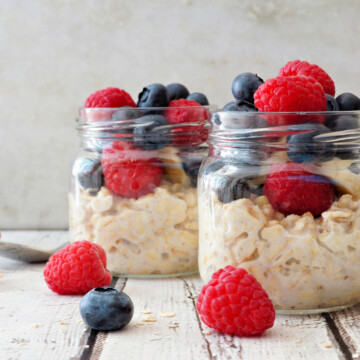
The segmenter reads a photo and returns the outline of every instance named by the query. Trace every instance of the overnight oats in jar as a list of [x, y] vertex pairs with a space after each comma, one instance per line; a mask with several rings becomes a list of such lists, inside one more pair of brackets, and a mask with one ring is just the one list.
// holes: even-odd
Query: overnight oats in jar
[[[240, 111], [220, 111], [212, 114], [209, 141], [209, 155], [200, 168], [198, 188], [199, 196], [199, 268], [202, 279], [207, 283], [214, 272], [228, 265], [244, 268], [259, 281], [280, 313], [309, 313], [338, 310], [360, 301], [360, 111], [326, 111], [327, 103], [323, 88], [304, 77], [290, 76], [284, 79], [270, 79], [255, 92], [255, 103], [242, 102]], [[296, 100], [306, 111], [276, 112], [271, 107], [282, 110], [280, 101], [291, 102], [292, 90], [296, 96]], [[324, 107], [325, 111], [308, 111], [306, 105]], [[235, 100], [235, 107], [242, 101]]]
[[[197, 176], [201, 162], [206, 157], [208, 148], [205, 142], [209, 133], [205, 127], [209, 119], [209, 107], [187, 99], [171, 99], [171, 90], [159, 84], [154, 84], [145, 88], [139, 96], [138, 106], [132, 101], [129, 95], [122, 90], [111, 88], [100, 91], [90, 96], [84, 108], [81, 107], [78, 127], [82, 150], [73, 164], [71, 191], [69, 195], [70, 211], [70, 236], [72, 242], [85, 239], [93, 242], [103, 247], [107, 255], [108, 269], [114, 274], [120, 276], [159, 277], [197, 272], [198, 239]], [[105, 107], [88, 107], [94, 104], [89, 99], [99, 102], [96, 96], [104, 97]], [[110, 106], [105, 102], [110, 98]]]

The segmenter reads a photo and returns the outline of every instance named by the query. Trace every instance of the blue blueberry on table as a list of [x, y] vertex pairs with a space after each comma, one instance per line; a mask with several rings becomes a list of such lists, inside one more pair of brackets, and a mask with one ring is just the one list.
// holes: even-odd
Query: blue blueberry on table
[[298, 125], [290, 126], [288, 130], [292, 130], [296, 133], [287, 137], [288, 156], [292, 161], [300, 163], [307, 162], [322, 162], [331, 160], [334, 156], [335, 150], [331, 142], [327, 142], [325, 138], [317, 137], [322, 134], [326, 134], [331, 132], [329, 128], [321, 124], [315, 123], [305, 123]]
[[264, 83], [263, 79], [262, 79], [254, 73], [246, 72], [239, 75], [233, 80], [232, 87], [232, 92], [235, 99], [239, 100], [243, 100], [254, 104], [254, 99], [253, 95], [260, 85]]
[[360, 110], [360, 98], [359, 98], [355, 95], [351, 93], [343, 93], [336, 97], [336, 100], [338, 104], [341, 111], [349, 111]]
[[167, 88], [163, 85], [158, 83], [154, 83], [143, 88], [143, 91], [139, 94], [137, 106], [141, 108], [152, 107], [167, 107], [169, 103], [169, 94]]
[[189, 94], [190, 94], [187, 88], [183, 85], [179, 83], [172, 83], [166, 86], [169, 94], [169, 99], [170, 101], [180, 99], [186, 99]]
[[80, 313], [86, 325], [93, 329], [100, 331], [109, 331], [121, 329], [129, 323], [133, 317], [134, 309], [133, 303], [129, 296], [121, 291], [110, 287], [98, 287], [100, 288], [95, 288], [88, 292], [80, 301]]
[[101, 161], [97, 159], [91, 158], [81, 158], [77, 159], [74, 167], [74, 171], [81, 186], [85, 189], [89, 189], [90, 194], [93, 195], [97, 194], [97, 193], [104, 184], [104, 174], [103, 176]]
[[139, 118], [135, 120], [134, 135], [134, 144], [146, 150], [150, 150], [163, 148], [169, 141], [169, 130], [163, 127], [169, 124], [167, 120], [164, 116], [156, 114], [150, 114]]
[[186, 99], [189, 100], [195, 101], [199, 104], [203, 106], [205, 106], [209, 105], [209, 102], [206, 96], [202, 93], [198, 92], [194, 92], [187, 96]]
[[332, 96], [328, 94], [325, 94], [327, 101], [327, 111], [339, 111], [339, 105], [336, 99]]
[[258, 111], [254, 104], [244, 100], [235, 100], [228, 103], [224, 106], [222, 110], [225, 111], [232, 111], [251, 112], [256, 112]]

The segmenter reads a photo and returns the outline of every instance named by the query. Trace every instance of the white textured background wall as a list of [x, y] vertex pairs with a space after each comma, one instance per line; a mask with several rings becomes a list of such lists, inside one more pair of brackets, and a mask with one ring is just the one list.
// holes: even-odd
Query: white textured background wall
[[74, 121], [77, 111], [91, 92], [109, 86], [118, 86], [130, 92], [135, 100], [143, 86], [153, 82], [167, 83], [181, 81], [192, 91], [205, 92], [212, 103], [223, 105], [231, 99], [231, 81], [238, 73], [246, 71], [256, 72], [264, 78], [275, 76], [281, 66], [289, 60], [300, 58], [318, 64], [327, 70], [336, 82], [338, 93], [348, 91], [360, 94], [360, 2], [356, 0], [339, 1], [335, 0], [269, 0], [222, 0], [130, 0], [0, 0], [0, 229], [23, 228], [34, 229], [67, 227], [67, 194], [70, 163], [77, 151], [78, 144]]

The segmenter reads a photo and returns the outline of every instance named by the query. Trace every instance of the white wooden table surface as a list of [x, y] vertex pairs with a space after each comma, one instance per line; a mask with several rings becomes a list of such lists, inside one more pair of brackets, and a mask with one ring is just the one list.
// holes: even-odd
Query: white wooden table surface
[[[52, 359], [90, 359], [94, 360], [117, 359], [154, 359], [159, 360], [186, 359], [240, 359], [244, 360], [263, 359], [289, 360], [300, 359], [360, 359], [360, 305], [337, 313], [306, 316], [293, 316], [277, 315], [274, 327], [260, 337], [244, 338], [225, 336], [210, 329], [200, 322], [195, 307], [196, 297], [203, 284], [198, 276], [179, 278], [152, 280], [128, 279], [114, 279], [113, 286], [123, 290], [132, 298], [135, 308], [133, 320], [127, 327], [120, 331], [106, 333], [90, 330], [82, 322], [78, 307], [81, 296], [60, 296], [50, 291], [44, 281], [42, 273], [44, 264], [28, 264], [0, 257], [0, 360], [24, 359], [28, 360]], [[48, 246], [67, 237], [67, 232], [17, 232], [3, 231], [3, 240], [40, 242], [46, 239]], [[149, 309], [157, 321], [151, 322], [142, 322], [144, 309]], [[176, 316], [169, 318], [160, 317], [160, 311], [174, 311]]]

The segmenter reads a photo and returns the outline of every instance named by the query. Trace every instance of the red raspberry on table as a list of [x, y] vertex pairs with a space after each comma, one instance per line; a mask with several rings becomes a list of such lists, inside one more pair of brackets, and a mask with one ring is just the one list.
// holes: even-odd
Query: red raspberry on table
[[288, 62], [285, 66], [281, 68], [278, 75], [279, 77], [286, 76], [295, 76], [295, 75], [312, 77], [323, 86], [324, 92], [332, 96], [336, 95], [335, 94], [335, 86], [334, 82], [328, 74], [321, 68], [317, 65], [311, 64], [306, 61], [295, 60]]
[[106, 187], [115, 194], [127, 198], [138, 198], [154, 191], [154, 189], [160, 185], [162, 178], [162, 166], [154, 162], [155, 151], [145, 151], [137, 148], [126, 142], [120, 141], [114, 141], [108, 146], [104, 147], [102, 155], [102, 163], [105, 182]]
[[172, 140], [173, 144], [177, 146], [196, 146], [206, 141], [208, 136], [208, 130], [204, 127], [204, 123], [209, 119], [208, 112], [205, 108], [195, 101], [183, 99], [170, 101], [166, 113], [166, 118], [170, 124], [195, 123], [203, 123], [198, 126], [191, 126], [175, 127], [172, 131], [173, 135]]
[[267, 177], [264, 183], [263, 193], [268, 199], [274, 209], [286, 215], [294, 214], [299, 215], [309, 212], [315, 217], [320, 215], [325, 211], [329, 209], [334, 200], [334, 187], [327, 179], [319, 175], [313, 174], [307, 166], [303, 164], [288, 162], [290, 163], [273, 164]]
[[128, 93], [124, 90], [118, 88], [112, 87], [108, 87], [108, 88], [101, 90], [96, 91], [88, 97], [84, 105], [85, 108], [116, 108], [124, 106], [136, 107], [136, 104]]
[[196, 304], [197, 310], [203, 322], [208, 326], [222, 333], [239, 336], [246, 336], [259, 335], [273, 326], [275, 318], [275, 311], [272, 302], [265, 291], [255, 277], [242, 268], [235, 268], [232, 266], [227, 266], [213, 274], [211, 280], [202, 288]]
[[112, 275], [106, 268], [106, 255], [104, 250], [98, 245], [85, 240], [75, 242], [52, 255], [46, 265], [43, 272], [46, 283], [51, 290], [62, 295], [68, 295], [85, 294], [92, 289], [96, 287], [108, 286], [112, 280]]

